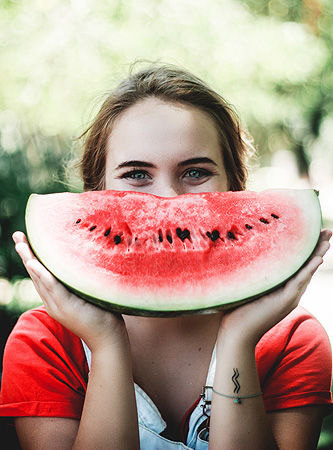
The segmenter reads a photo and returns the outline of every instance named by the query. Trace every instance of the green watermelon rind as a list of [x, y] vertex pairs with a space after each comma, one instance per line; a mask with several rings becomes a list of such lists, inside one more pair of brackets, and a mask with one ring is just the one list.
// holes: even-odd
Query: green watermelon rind
[[259, 294], [237, 301], [232, 301], [228, 303], [224, 303], [213, 306], [208, 306], [189, 309], [175, 309], [171, 310], [165, 309], [152, 309], [152, 307], [146, 309], [143, 307], [128, 306], [105, 301], [85, 294], [62, 282], [72, 293], [93, 304], [109, 311], [115, 313], [145, 317], [165, 318], [180, 317], [189, 317], [195, 315], [212, 314], [233, 309], [237, 307], [259, 299], [265, 295], [268, 295], [286, 284], [288, 281], [298, 271], [291, 275], [288, 279], [278, 285], [271, 288]]
[[[320, 234], [321, 222], [321, 211], [317, 191], [310, 190], [299, 190], [300, 194], [296, 195], [303, 195], [305, 200], [309, 201], [309, 214], [313, 222], [312, 227], [313, 235], [311, 235], [311, 241], [307, 242], [307, 247], [301, 257], [298, 255], [298, 262], [287, 275], [270, 285], [259, 293], [248, 295], [241, 298], [222, 299], [219, 295], [209, 299], [208, 304], [205, 298], [197, 299], [194, 306], [190, 297], [178, 303], [177, 299], [169, 306], [167, 298], [160, 300], [158, 306], [154, 306], [154, 302], [149, 300], [141, 302], [140, 297], [134, 298], [130, 304], [125, 294], [123, 300], [119, 295], [116, 302], [111, 299], [112, 301], [102, 300], [91, 293], [84, 292], [81, 288], [74, 287], [66, 281], [65, 277], [61, 276], [58, 270], [48, 265], [48, 270], [63, 284], [72, 292], [84, 299], [96, 305], [113, 312], [132, 315], [156, 317], [171, 317], [188, 316], [196, 314], [207, 314], [230, 309], [259, 298], [275, 290], [286, 283], [303, 265], [310, 257], [317, 243]], [[27, 205], [26, 221], [27, 225], [27, 233], [30, 244], [37, 258], [42, 262], [44, 259], [39, 250], [34, 246], [33, 242], [38, 242], [35, 236], [31, 238], [32, 228], [29, 224], [29, 213], [35, 194], [32, 194]]]

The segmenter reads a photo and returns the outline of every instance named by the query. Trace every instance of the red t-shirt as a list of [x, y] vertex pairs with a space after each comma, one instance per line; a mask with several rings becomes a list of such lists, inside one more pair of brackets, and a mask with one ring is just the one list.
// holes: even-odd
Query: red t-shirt
[[[22, 314], [9, 338], [5, 347], [0, 405], [0, 416], [40, 416], [80, 418], [83, 406], [89, 370], [81, 340], [49, 316], [43, 306]], [[299, 307], [263, 336], [257, 346], [256, 355], [258, 372], [264, 396], [265, 408], [270, 411], [316, 404], [332, 404], [331, 387], [332, 358], [330, 345], [326, 332], [314, 317], [303, 308]]]

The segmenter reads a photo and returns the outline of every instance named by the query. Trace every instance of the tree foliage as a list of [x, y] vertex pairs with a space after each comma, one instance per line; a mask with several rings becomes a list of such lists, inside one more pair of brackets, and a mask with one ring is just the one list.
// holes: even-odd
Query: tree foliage
[[[333, 59], [332, 55], [333, 43], [333, 4], [328, 0], [274, 0], [269, 2], [261, 0], [242, 0], [256, 15], [275, 17], [284, 23], [301, 25], [307, 33], [313, 35], [317, 42], [320, 42], [325, 54], [321, 62], [308, 78], [302, 81], [292, 80], [287, 77], [275, 83], [274, 90], [281, 98], [288, 100], [293, 107], [298, 109], [297, 114], [290, 117], [285, 121], [279, 121], [278, 126], [280, 130], [291, 142], [291, 149], [295, 152], [301, 173], [309, 177], [309, 164], [311, 160], [311, 153], [317, 148], [313, 145], [321, 136], [322, 128], [327, 123], [331, 123], [333, 112]], [[332, 161], [332, 152], [327, 151], [328, 163]], [[328, 136], [329, 146], [332, 142], [332, 136]]]
[[66, 184], [64, 164], [71, 154], [73, 137], [78, 136], [105, 93], [126, 74], [131, 63], [137, 60], [162, 61], [182, 65], [203, 78], [235, 105], [254, 138], [258, 151], [260, 165], [268, 165], [278, 150], [286, 150], [296, 157], [300, 174], [311, 178], [311, 165], [314, 158], [320, 159], [328, 177], [332, 177], [333, 163], [332, 147], [333, 85], [332, 65], [333, 7], [330, 0], [208, 0], [204, 2], [197, 0], [112, 0], [0, 0], [0, 7], [0, 213], [0, 277], [24, 276], [25, 272], [14, 253], [10, 235], [16, 229], [24, 229], [24, 208], [30, 192], [44, 193], [81, 188], [75, 179]]

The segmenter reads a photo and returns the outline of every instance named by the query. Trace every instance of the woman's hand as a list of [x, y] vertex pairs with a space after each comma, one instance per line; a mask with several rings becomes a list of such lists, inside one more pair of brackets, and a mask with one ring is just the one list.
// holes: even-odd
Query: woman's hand
[[42, 300], [49, 315], [75, 334], [84, 340], [84, 341], [92, 351], [100, 348], [111, 343], [122, 343], [127, 336], [125, 326], [121, 316], [107, 312], [85, 301], [68, 291], [37, 259], [34, 255], [25, 236], [22, 232], [15, 232], [13, 235], [16, 251], [20, 256]]
[[[62, 430], [62, 438], [66, 443], [66, 448], [80, 449], [107, 448], [139, 449], [139, 438], [130, 347], [124, 322], [121, 317], [103, 310], [85, 301], [68, 291], [35, 257], [24, 234], [16, 231], [13, 236], [17, 251], [34, 283], [49, 315], [55, 319], [83, 340], [90, 348], [92, 356], [91, 367], [82, 415], [79, 424], [63, 420], [61, 424]], [[35, 448], [37, 438], [41, 448], [45, 442], [51, 442], [54, 433], [50, 433], [50, 427], [54, 427], [53, 419], [43, 418], [37, 418], [38, 422], [27, 418], [20, 421], [20, 439], [26, 444], [26, 448]], [[28, 428], [33, 424], [41, 424], [41, 429], [34, 433]]]
[[330, 246], [329, 241], [332, 235], [332, 230], [324, 229], [321, 233], [316, 247], [309, 260], [286, 284], [269, 294], [265, 295], [259, 299], [238, 307], [226, 313], [222, 319], [219, 335], [223, 334], [223, 340], [229, 337], [232, 339], [241, 339], [243, 343], [255, 345], [265, 333], [291, 312], [298, 304], [301, 297], [305, 291], [312, 277], [318, 268], [323, 263], [323, 258]]

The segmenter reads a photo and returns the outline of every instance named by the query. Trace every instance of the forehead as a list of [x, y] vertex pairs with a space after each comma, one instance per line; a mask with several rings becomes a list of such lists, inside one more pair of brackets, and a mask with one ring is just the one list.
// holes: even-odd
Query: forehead
[[112, 159], [126, 158], [133, 159], [139, 159], [141, 154], [146, 157], [157, 152], [170, 154], [180, 152], [185, 157], [192, 157], [203, 152], [208, 151], [215, 153], [220, 153], [219, 137], [217, 128], [214, 119], [207, 113], [196, 107], [179, 103], [166, 102], [153, 96], [133, 105], [119, 116], [115, 122], [108, 140], [108, 154], [112, 153]]

